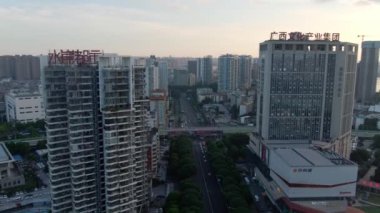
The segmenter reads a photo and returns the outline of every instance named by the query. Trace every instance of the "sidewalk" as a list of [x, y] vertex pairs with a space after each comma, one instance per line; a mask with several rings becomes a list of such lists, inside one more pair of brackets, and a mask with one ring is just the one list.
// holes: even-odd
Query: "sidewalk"
[[373, 166], [371, 166], [369, 170], [367, 172], [362, 179], [365, 180], [369, 181], [371, 180], [371, 176], [373, 176], [377, 167]]

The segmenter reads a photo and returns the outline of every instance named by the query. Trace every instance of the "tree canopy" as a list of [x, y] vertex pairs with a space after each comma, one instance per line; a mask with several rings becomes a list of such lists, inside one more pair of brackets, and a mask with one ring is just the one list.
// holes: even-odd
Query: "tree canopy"
[[380, 147], [380, 135], [375, 135], [373, 138], [373, 142], [371, 146], [373, 149], [379, 149]]
[[207, 143], [208, 153], [211, 163], [213, 169], [221, 184], [222, 191], [227, 202], [227, 204], [231, 212], [250, 212], [250, 208], [249, 204], [253, 201], [249, 191], [246, 186], [242, 181], [242, 179], [235, 165], [234, 160], [238, 159], [243, 157], [243, 152], [245, 145], [249, 140], [245, 135], [239, 134], [227, 135], [222, 141], [210, 142]]
[[370, 157], [370, 153], [366, 150], [362, 149], [358, 149], [353, 151], [352, 151], [350, 156], [350, 160], [351, 160], [357, 163], [358, 164], [362, 164], [367, 161]]
[[378, 119], [376, 118], [365, 118], [364, 121], [364, 123], [359, 126], [359, 129], [362, 130], [378, 130], [377, 125]]
[[197, 173], [196, 172], [196, 168], [193, 156], [192, 147], [192, 143], [188, 138], [184, 137], [180, 137], [180, 138], [171, 141], [170, 146], [169, 169], [169, 173], [174, 177], [180, 180], [182, 180], [192, 176]]

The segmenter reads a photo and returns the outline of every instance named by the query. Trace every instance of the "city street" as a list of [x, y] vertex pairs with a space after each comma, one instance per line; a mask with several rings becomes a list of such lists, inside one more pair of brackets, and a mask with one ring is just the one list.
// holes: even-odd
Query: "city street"
[[40, 189], [36, 191], [22, 195], [12, 197], [5, 199], [1, 199], [0, 202], [0, 212], [17, 206], [17, 204], [25, 205], [38, 202], [41, 203], [46, 202], [50, 202], [50, 191], [49, 187], [44, 189]]
[[[218, 185], [217, 179], [212, 172], [209, 163], [206, 158], [207, 158], [206, 153], [202, 146], [202, 141], [198, 140], [193, 140], [193, 150], [196, 162], [197, 171], [196, 180], [201, 189], [204, 208], [205, 213], [227, 213], [227, 208], [225, 204], [223, 196]], [[181, 111], [185, 113], [187, 127], [198, 126], [198, 122], [197, 120], [196, 113], [191, 105], [190, 101], [186, 99], [185, 95], [183, 94], [180, 99]]]
[[[226, 205], [220, 205], [225, 203], [224, 198], [221, 192], [216, 178], [211, 170], [207, 157], [206, 151], [201, 147], [202, 141], [198, 140], [194, 140], [193, 145], [194, 155], [197, 161], [197, 180], [202, 189], [204, 204], [206, 212], [219, 213], [227, 212], [227, 208]], [[271, 206], [267, 204], [263, 195], [264, 189], [255, 181], [253, 181], [253, 174], [248, 176], [250, 180], [249, 189], [251, 193], [254, 200], [255, 205], [259, 211], [264, 213], [271, 212]], [[185, 130], [187, 126], [188, 127], [199, 126], [196, 114], [197, 114], [193, 108], [190, 101], [186, 98], [185, 94], [182, 94], [180, 101], [181, 110], [185, 119], [186, 123]], [[247, 167], [254, 171], [255, 163], [251, 156], [248, 153], [248, 162], [246, 163]], [[260, 198], [256, 202], [254, 198], [256, 194]]]
[[254, 198], [254, 201], [255, 205], [259, 211], [263, 213], [272, 212], [272, 208], [273, 209], [271, 204], [268, 205], [265, 201], [265, 196], [262, 195], [265, 191], [259, 184], [257, 181], [253, 180], [254, 172], [253, 174], [254, 169], [257, 165], [255, 164], [257, 163], [255, 158], [254, 158], [253, 154], [248, 151], [247, 150], [246, 155], [247, 162], [245, 163], [247, 167], [253, 173], [248, 175], [249, 181], [250, 179], [249, 189], [251, 193], [253, 198], [256, 194], [259, 198], [257, 202]]
[[186, 120], [186, 124], [188, 124], [184, 127], [189, 126], [187, 127], [199, 126], [197, 119], [197, 114], [194, 110], [192, 106], [190, 101], [186, 99], [186, 98], [185, 94], [182, 94], [180, 100], [181, 111], [184, 113], [184, 116]]

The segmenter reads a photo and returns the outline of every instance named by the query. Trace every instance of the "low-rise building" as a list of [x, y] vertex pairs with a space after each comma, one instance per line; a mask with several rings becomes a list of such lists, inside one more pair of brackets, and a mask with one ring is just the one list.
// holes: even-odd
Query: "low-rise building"
[[25, 179], [23, 175], [20, 171], [18, 167], [15, 162], [15, 160], [12, 156], [9, 151], [6, 147], [4, 143], [0, 143], [0, 189], [6, 189], [26, 184], [25, 183]]
[[355, 114], [353, 117], [353, 127], [355, 130], [359, 130], [361, 125], [364, 125], [366, 119], [377, 119], [376, 126], [377, 129], [380, 129], [380, 113], [375, 113], [365, 112], [367, 113]]
[[244, 101], [246, 102], [242, 102], [239, 106], [239, 116], [242, 116], [247, 114], [251, 112], [252, 112], [253, 108], [253, 103], [248, 101]]
[[172, 80], [171, 85], [176, 86], [189, 86], [190, 73], [186, 70], [176, 69], [174, 70], [173, 71], [173, 82]]
[[197, 102], [200, 103], [207, 98], [208, 98], [212, 100], [214, 95], [213, 90], [210, 88], [197, 88], [196, 90], [197, 98]]
[[23, 123], [34, 122], [45, 118], [45, 113], [44, 111], [43, 100], [39, 91], [33, 91], [26, 89], [20, 89], [18, 90], [10, 90], [5, 96], [6, 117], [8, 122], [19, 122]]
[[199, 104], [200, 103], [207, 98], [208, 99], [212, 100], [212, 102], [217, 103], [224, 101], [226, 98], [226, 97], [225, 93], [216, 93], [210, 88], [198, 88], [196, 92], [197, 96], [197, 100]]
[[155, 119], [154, 120], [154, 127], [158, 128], [159, 131], [167, 128], [168, 126], [168, 113], [169, 109], [168, 98], [166, 91], [158, 89], [153, 91], [150, 97], [150, 110], [154, 115]]
[[189, 73], [189, 79], [188, 86], [194, 86], [196, 83], [196, 75], [192, 73]]
[[356, 186], [358, 166], [353, 162], [348, 160], [332, 151], [323, 150], [314, 146], [309, 142], [302, 143], [296, 142], [292, 146], [289, 141], [285, 144], [280, 141], [272, 141], [269, 144], [253, 134], [250, 137], [249, 149], [259, 158], [261, 163], [255, 169], [257, 179], [264, 188], [269, 199], [282, 211], [297, 210], [297, 212], [344, 212], [349, 205], [348, 200], [356, 195]]

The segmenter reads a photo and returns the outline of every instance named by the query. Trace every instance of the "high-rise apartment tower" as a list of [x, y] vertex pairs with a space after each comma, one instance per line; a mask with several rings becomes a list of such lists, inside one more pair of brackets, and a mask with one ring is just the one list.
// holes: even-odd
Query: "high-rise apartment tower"
[[250, 88], [252, 83], [252, 57], [248, 55], [240, 55], [239, 58], [239, 67], [238, 74], [239, 72], [238, 79], [238, 87], [240, 90], [244, 90]]
[[363, 103], [371, 103], [376, 94], [376, 90], [377, 78], [380, 72], [380, 41], [366, 41], [362, 43], [361, 60], [359, 64], [357, 77], [356, 94], [356, 101]]
[[197, 70], [196, 74], [197, 82], [198, 82], [204, 85], [212, 83], [212, 56], [206, 56], [202, 58], [198, 58], [197, 63]]
[[115, 56], [100, 56], [90, 63], [87, 59], [74, 59], [74, 57], [60, 58], [58, 63], [52, 62], [51, 57], [61, 57], [58, 55], [50, 57], [50, 65], [45, 68], [42, 74], [42, 80], [46, 110], [47, 143], [49, 154], [49, 173], [51, 185], [52, 212], [138, 212], [148, 205], [150, 192], [150, 173], [151, 164], [147, 157], [151, 147], [147, 139], [149, 131], [147, 121], [149, 102], [145, 93], [145, 74], [146, 70], [144, 64], [136, 64], [132, 58]]
[[223, 55], [218, 58], [218, 92], [224, 92], [235, 91], [238, 87], [238, 79], [239, 59], [237, 55], [225, 54], [227, 55]]

